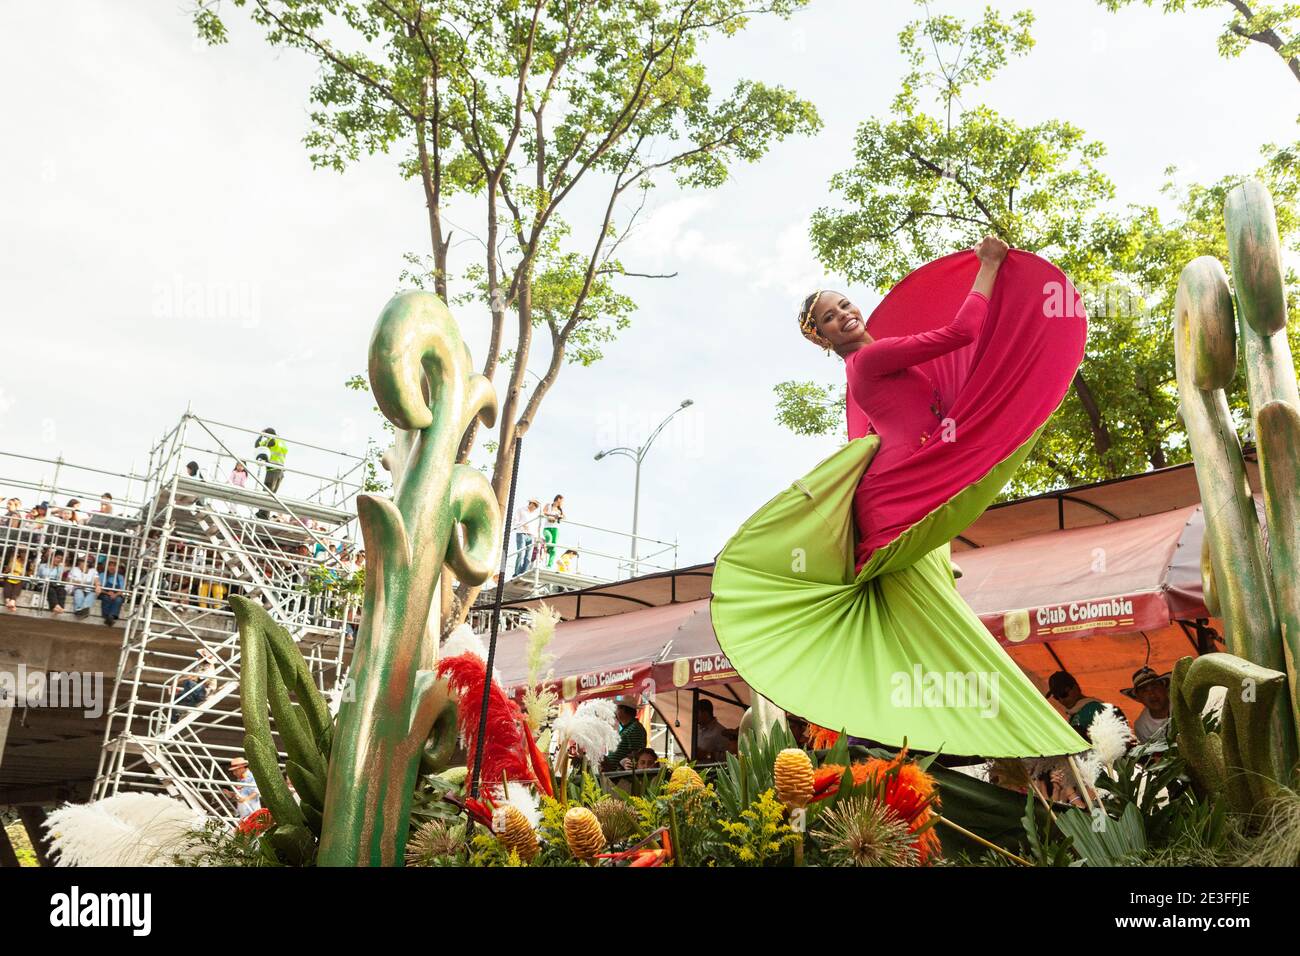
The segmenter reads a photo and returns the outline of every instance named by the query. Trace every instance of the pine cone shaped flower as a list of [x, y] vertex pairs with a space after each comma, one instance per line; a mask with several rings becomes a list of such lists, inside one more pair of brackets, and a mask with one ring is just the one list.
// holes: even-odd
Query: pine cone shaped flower
[[666, 786], [666, 791], [671, 794], [684, 790], [692, 790], [703, 789], [704, 785], [702, 777], [692, 768], [683, 764], [674, 769]]
[[774, 763], [774, 779], [777, 798], [788, 807], [797, 808], [806, 807], [813, 797], [814, 791], [814, 771], [808, 756], [802, 749], [788, 748], [778, 754]]
[[567, 844], [574, 857], [580, 860], [589, 861], [605, 849], [606, 841], [598, 819], [589, 809], [574, 806], [567, 811], [564, 818], [564, 829]]
[[496, 835], [506, 850], [515, 852], [525, 864], [534, 859], [539, 851], [539, 845], [535, 834], [527, 818], [517, 807], [506, 805], [503, 812], [503, 821]]

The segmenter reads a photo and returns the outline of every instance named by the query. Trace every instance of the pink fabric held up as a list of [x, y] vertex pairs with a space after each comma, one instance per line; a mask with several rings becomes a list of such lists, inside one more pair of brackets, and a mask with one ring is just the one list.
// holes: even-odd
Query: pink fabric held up
[[1054, 411], [1066, 393], [1083, 356], [1087, 323], [1080, 296], [1060, 269], [1034, 254], [1012, 249], [1007, 255], [987, 303], [970, 291], [980, 264], [971, 250], [945, 256], [910, 273], [885, 298], [868, 319], [868, 333], [877, 341], [850, 355], [846, 363], [849, 396], [846, 409], [850, 439], [876, 431], [882, 445], [859, 484], [853, 507], [859, 535], [855, 563], [859, 570], [870, 555], [982, 477], [1022, 446]]

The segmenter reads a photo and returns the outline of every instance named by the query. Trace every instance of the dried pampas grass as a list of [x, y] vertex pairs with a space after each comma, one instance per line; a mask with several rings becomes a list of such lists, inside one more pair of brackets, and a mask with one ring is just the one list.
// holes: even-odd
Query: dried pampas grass
[[1136, 740], [1126, 720], [1118, 710], [1112, 707], [1104, 707], [1095, 717], [1089, 727], [1088, 735], [1093, 744], [1092, 751], [1108, 771], [1126, 753], [1130, 745]]
[[190, 835], [205, 825], [206, 817], [180, 801], [160, 794], [140, 793], [123, 793], [87, 804], [67, 804], [48, 815], [45, 825], [58, 866], [170, 866], [175, 856], [188, 857], [195, 851]]
[[527, 685], [523, 697], [523, 712], [534, 734], [538, 734], [552, 719], [557, 709], [559, 698], [554, 690], [541, 686], [553, 679], [554, 673], [551, 668], [554, 658], [547, 650], [554, 637], [556, 626], [560, 618], [559, 613], [546, 604], [542, 604], [533, 612], [527, 651]]

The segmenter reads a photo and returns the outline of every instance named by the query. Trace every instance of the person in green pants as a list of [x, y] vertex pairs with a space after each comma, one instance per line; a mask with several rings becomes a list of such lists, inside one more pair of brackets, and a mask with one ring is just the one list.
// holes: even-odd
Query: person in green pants
[[542, 535], [547, 552], [547, 568], [554, 567], [557, 550], [558, 527], [564, 516], [562, 495], [556, 495], [552, 501], [543, 510], [543, 524]]

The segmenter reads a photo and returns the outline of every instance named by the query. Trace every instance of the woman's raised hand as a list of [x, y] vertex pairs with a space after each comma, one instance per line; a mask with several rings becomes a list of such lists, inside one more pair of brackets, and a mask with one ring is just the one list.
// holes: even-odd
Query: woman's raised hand
[[998, 268], [1008, 253], [1009, 247], [1007, 243], [993, 235], [987, 235], [974, 246], [974, 251], [982, 264]]

